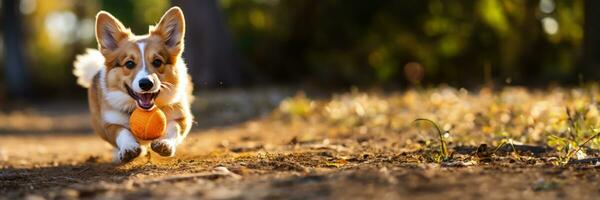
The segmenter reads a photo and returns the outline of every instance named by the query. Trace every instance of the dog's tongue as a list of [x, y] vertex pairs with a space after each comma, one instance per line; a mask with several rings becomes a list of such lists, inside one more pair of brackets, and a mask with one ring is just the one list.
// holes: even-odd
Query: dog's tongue
[[138, 95], [139, 99], [138, 100], [138, 106], [143, 109], [149, 109], [153, 107], [154, 103], [154, 95], [151, 93], [144, 93]]

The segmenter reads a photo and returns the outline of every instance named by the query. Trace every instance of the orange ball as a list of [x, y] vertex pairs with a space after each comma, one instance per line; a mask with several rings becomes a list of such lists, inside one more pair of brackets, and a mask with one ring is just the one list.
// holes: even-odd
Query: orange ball
[[150, 110], [144, 110], [137, 108], [134, 110], [130, 117], [130, 128], [136, 138], [143, 140], [151, 140], [159, 138], [165, 133], [166, 127], [166, 118], [165, 113], [156, 107]]

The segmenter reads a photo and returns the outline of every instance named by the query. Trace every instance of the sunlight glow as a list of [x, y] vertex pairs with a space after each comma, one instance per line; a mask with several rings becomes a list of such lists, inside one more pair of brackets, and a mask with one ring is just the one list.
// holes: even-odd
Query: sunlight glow
[[554, 18], [550, 17], [544, 17], [542, 20], [542, 24], [545, 32], [550, 35], [553, 35], [557, 33], [559, 29], [559, 25], [557, 21]]
[[555, 4], [553, 0], [541, 0], [539, 6], [540, 10], [545, 13], [547, 14], [552, 13], [555, 9]]
[[78, 28], [76, 32], [77, 38], [80, 40], [84, 41], [88, 41], [94, 38], [95, 33], [94, 32], [95, 26], [94, 28], [95, 23], [94, 20], [93, 20], [89, 18], [84, 18], [86, 19], [81, 20], [79, 24], [78, 23]]
[[71, 43], [76, 39], [72, 37], [76, 27], [77, 19], [75, 15], [69, 11], [56, 11], [58, 12], [53, 12], [47, 15], [44, 22], [46, 31], [51, 40], [56, 42], [61, 45]]
[[20, 2], [19, 9], [22, 14], [27, 15], [31, 14], [32, 13], [36, 10], [37, 5], [37, 1], [35, 0], [21, 0]]

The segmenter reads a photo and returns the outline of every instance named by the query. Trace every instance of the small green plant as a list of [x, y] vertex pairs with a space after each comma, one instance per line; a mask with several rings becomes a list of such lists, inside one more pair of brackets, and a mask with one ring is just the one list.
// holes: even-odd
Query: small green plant
[[493, 150], [494, 154], [496, 154], [500, 149], [506, 145], [510, 145], [510, 146], [512, 149], [512, 153], [516, 160], [521, 160], [520, 156], [517, 150], [514, 145], [514, 143], [512, 139], [503, 139], [499, 142], [501, 143]]
[[422, 118], [418, 118], [412, 122], [412, 124], [416, 124], [420, 122], [425, 122], [430, 124], [434, 127], [437, 132], [437, 134], [439, 137], [440, 143], [440, 147], [439, 152], [435, 152], [431, 154], [426, 154], [425, 157], [430, 160], [435, 161], [433, 162], [440, 163], [446, 161], [450, 159], [451, 155], [448, 150], [446, 142], [444, 138], [444, 133], [441, 129], [439, 125], [435, 122], [431, 120]]
[[570, 162], [574, 155], [581, 153], [585, 153], [581, 149], [591, 141], [600, 136], [600, 131], [593, 128], [591, 132], [596, 133], [579, 144], [580, 139], [585, 137], [586, 133], [584, 130], [585, 114], [589, 110], [585, 109], [581, 109], [577, 110], [573, 113], [567, 107], [566, 111], [570, 128], [568, 132], [570, 137], [561, 137], [553, 135], [550, 135], [547, 142], [548, 146], [553, 147], [559, 152], [558, 159], [555, 165], [565, 166]]
[[568, 163], [570, 159], [569, 157], [572, 153], [574, 151], [574, 147], [578, 145], [577, 144], [576, 142], [570, 139], [553, 135], [550, 135], [547, 142], [548, 146], [555, 148], [558, 153], [557, 159], [558, 157], [558, 159], [555, 165], [564, 165]]
[[558, 160], [557, 165], [563, 166], [567, 165], [571, 161], [572, 157], [582, 151], [582, 148], [588, 143], [594, 139], [600, 136], [600, 132], [597, 132], [596, 134], [589, 138], [579, 145], [574, 141], [565, 138], [561, 138], [556, 136], [550, 136], [550, 138], [547, 145], [555, 147], [559, 152], [564, 152], [563, 156], [559, 155]]

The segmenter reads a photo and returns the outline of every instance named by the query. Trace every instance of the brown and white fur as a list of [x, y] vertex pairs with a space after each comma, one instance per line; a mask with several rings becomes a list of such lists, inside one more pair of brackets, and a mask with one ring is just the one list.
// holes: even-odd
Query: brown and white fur
[[[139, 36], [135, 35], [112, 15], [101, 10], [96, 17], [96, 37], [98, 44], [98, 50], [88, 49], [87, 53], [78, 56], [74, 64], [74, 73], [78, 78], [78, 83], [84, 87], [88, 88], [88, 98], [93, 128], [100, 137], [115, 147], [114, 161], [124, 163], [147, 153], [146, 147], [148, 143], [152, 150], [162, 156], [174, 156], [177, 147], [183, 140], [190, 130], [193, 118], [190, 109], [190, 104], [193, 98], [191, 82], [181, 55], [184, 47], [185, 21], [182, 11], [176, 6], [167, 11], [156, 26], [150, 26], [148, 34]], [[132, 134], [129, 128], [129, 117], [136, 106], [142, 109], [151, 109], [158, 106], [166, 115], [167, 121], [166, 134], [161, 138], [151, 141], [145, 141], [137, 140]]]

